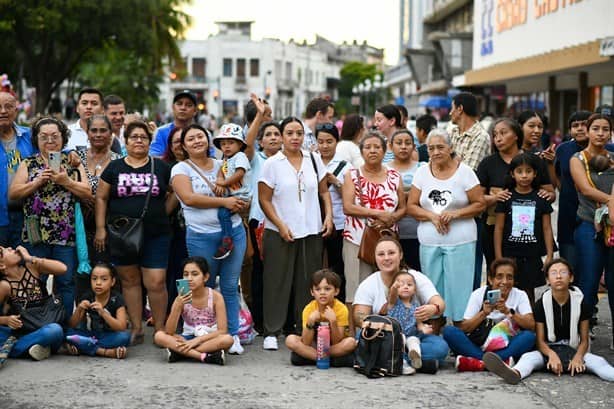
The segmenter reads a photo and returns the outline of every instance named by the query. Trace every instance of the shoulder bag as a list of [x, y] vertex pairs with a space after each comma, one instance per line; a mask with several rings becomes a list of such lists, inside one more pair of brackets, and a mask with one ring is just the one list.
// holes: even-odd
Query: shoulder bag
[[150, 156], [151, 164], [151, 180], [143, 210], [139, 218], [133, 218], [125, 216], [116, 216], [108, 222], [107, 228], [108, 232], [108, 241], [110, 254], [112, 258], [118, 258], [122, 260], [131, 260], [137, 258], [141, 253], [143, 247], [144, 235], [144, 218], [147, 212], [153, 186], [154, 174], [154, 158]]
[[66, 314], [62, 303], [60, 299], [52, 294], [39, 301], [35, 302], [15, 303], [12, 305], [14, 312], [18, 315], [22, 323], [22, 327], [15, 331], [18, 334], [23, 335], [28, 334], [37, 330], [48, 324], [55, 323], [63, 325], [65, 320]]

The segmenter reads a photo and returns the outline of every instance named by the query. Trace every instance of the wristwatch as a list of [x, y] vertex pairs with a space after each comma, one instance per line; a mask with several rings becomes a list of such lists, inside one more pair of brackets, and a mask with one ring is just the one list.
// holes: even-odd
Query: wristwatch
[[509, 310], [509, 314], [513, 316], [513, 315], [517, 314], [516, 313], [515, 309], [511, 308]]

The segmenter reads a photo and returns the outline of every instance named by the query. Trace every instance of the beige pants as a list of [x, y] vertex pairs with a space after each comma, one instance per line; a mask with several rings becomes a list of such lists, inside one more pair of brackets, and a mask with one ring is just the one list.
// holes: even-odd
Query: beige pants
[[344, 272], [346, 280], [346, 303], [353, 303], [355, 293], [360, 283], [371, 274], [375, 271], [375, 267], [368, 264], [358, 258], [359, 246], [354, 244], [344, 238], [342, 254], [344, 263]]

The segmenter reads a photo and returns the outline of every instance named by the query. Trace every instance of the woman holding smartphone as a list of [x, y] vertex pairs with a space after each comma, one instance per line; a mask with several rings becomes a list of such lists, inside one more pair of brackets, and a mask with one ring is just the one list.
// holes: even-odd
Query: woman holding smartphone
[[517, 269], [515, 261], [509, 258], [499, 258], [494, 261], [488, 271], [488, 285], [480, 287], [471, 294], [464, 315], [464, 319], [453, 326], [446, 326], [443, 330], [443, 335], [451, 350], [457, 354], [456, 367], [458, 371], [484, 371], [484, 364], [482, 359], [485, 352], [494, 352], [504, 361], [510, 363], [533, 348], [535, 341], [534, 327], [535, 323], [529, 299], [525, 292], [513, 287]]
[[73, 310], [74, 296], [73, 273], [76, 267], [75, 226], [75, 200], [92, 200], [91, 190], [86, 180], [83, 166], [74, 167], [70, 166], [67, 154], [61, 152], [69, 139], [69, 131], [64, 123], [52, 117], [43, 117], [34, 123], [31, 133], [33, 146], [37, 146], [40, 152], [21, 162], [9, 191], [9, 200], [23, 200], [24, 224], [22, 239], [30, 254], [35, 257], [59, 260], [67, 266], [67, 272], [54, 278], [55, 293], [61, 296], [67, 315], [71, 315]]

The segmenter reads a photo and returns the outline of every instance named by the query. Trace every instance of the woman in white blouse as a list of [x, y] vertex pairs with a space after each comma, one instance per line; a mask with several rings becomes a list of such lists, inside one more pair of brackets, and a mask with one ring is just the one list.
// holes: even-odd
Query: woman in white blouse
[[[263, 304], [264, 322], [264, 350], [278, 350], [277, 339], [286, 320], [287, 307], [292, 291], [295, 299], [294, 312], [297, 328], [302, 328], [301, 317], [302, 308], [311, 300], [309, 284], [311, 275], [322, 267], [322, 238], [331, 234], [334, 228], [332, 218], [332, 206], [327, 184], [327, 171], [319, 156], [301, 150], [304, 138], [303, 124], [298, 118], [288, 117], [281, 122], [283, 150], [268, 159], [264, 164], [258, 186], [260, 206], [265, 215], [265, 229], [263, 237], [264, 279]], [[320, 216], [320, 204], [317, 196], [321, 199], [325, 212], [324, 222]]]

